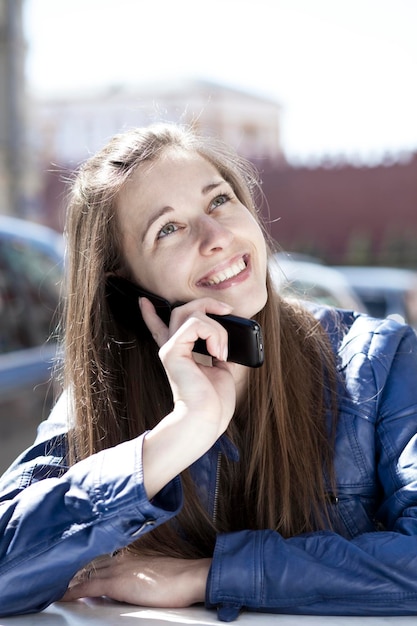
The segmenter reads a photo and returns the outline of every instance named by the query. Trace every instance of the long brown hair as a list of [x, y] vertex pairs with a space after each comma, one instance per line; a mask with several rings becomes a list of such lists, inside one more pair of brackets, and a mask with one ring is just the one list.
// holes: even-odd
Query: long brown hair
[[[67, 291], [64, 325], [64, 384], [71, 392], [74, 410], [73, 422], [69, 437], [72, 462], [137, 436], [157, 424], [172, 408], [171, 391], [157, 354], [157, 347], [150, 336], [139, 338], [134, 331], [125, 328], [114, 318], [106, 296], [106, 275], [121, 274], [129, 278], [122, 256], [116, 209], [118, 193], [141, 163], [156, 160], [167, 147], [174, 146], [197, 152], [213, 164], [231, 185], [239, 199], [258, 218], [260, 195], [257, 174], [249, 164], [219, 142], [175, 125], [161, 124], [129, 131], [113, 138], [99, 153], [88, 160], [75, 175], [69, 198], [66, 231], [68, 242], [67, 265]], [[227, 433], [241, 454], [239, 463], [222, 458], [216, 520], [210, 519], [200, 502], [188, 471], [183, 473], [184, 505], [174, 525], [166, 524], [146, 536], [135, 547], [184, 556], [211, 555], [216, 533], [246, 528], [273, 528], [287, 537], [301, 532], [324, 527], [328, 522], [326, 515], [327, 490], [332, 480], [332, 445], [325, 413], [335, 408], [332, 401], [335, 379], [333, 357], [326, 335], [318, 321], [303, 307], [276, 294], [268, 277], [268, 303], [257, 316], [265, 336], [265, 364], [261, 367], [250, 371], [247, 393], [237, 409]], [[188, 541], [183, 543], [178, 540], [178, 524]]]

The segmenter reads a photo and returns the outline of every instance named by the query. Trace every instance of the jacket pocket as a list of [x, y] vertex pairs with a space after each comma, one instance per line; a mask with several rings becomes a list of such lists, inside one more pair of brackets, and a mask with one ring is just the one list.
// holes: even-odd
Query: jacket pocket
[[378, 529], [374, 519], [375, 503], [373, 498], [351, 495], [340, 495], [339, 497], [329, 496], [329, 511], [333, 526], [334, 531], [343, 536], [350, 539], [363, 533], [376, 531]]

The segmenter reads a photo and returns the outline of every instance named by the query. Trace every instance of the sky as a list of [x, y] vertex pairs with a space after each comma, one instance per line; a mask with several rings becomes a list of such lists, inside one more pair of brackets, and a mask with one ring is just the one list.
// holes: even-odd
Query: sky
[[175, 78], [193, 78], [218, 82], [276, 100], [282, 107], [282, 139], [284, 150], [291, 161], [303, 160], [316, 156], [350, 155], [370, 162], [379, 160], [383, 153], [417, 152], [417, 0], [208, 0], [40, 0], [25, 0], [24, 25], [28, 48], [26, 72], [29, 88], [34, 94], [60, 96], [81, 91], [125, 85], [129, 86]]

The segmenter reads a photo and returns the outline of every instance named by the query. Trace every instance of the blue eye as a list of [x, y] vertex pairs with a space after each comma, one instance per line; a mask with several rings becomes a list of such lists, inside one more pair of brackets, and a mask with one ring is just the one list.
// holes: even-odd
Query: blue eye
[[178, 230], [177, 226], [171, 222], [169, 222], [162, 227], [158, 233], [157, 238], [159, 239], [170, 235]]
[[214, 209], [220, 206], [230, 200], [230, 196], [228, 194], [224, 193], [219, 195], [215, 197], [211, 203], [210, 207]]

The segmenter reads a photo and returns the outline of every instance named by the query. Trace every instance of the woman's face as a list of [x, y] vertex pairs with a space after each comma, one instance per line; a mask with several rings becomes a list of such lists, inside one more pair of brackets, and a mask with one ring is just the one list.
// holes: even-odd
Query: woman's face
[[231, 187], [221, 176], [214, 166], [196, 153], [170, 148], [156, 161], [138, 167], [119, 195], [117, 205], [118, 218], [121, 231], [124, 258], [137, 282], [145, 289], [167, 299], [170, 303], [185, 302], [209, 296], [230, 304], [234, 314], [250, 318], [263, 308], [267, 299], [266, 282], [267, 258], [265, 241], [261, 229], [248, 209], [238, 200]]

